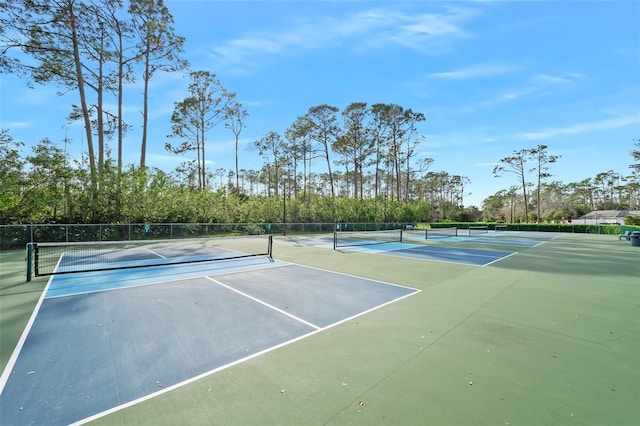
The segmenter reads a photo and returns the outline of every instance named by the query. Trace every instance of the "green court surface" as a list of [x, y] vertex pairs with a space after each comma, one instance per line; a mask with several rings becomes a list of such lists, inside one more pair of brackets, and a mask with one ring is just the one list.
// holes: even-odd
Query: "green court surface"
[[[98, 425], [348, 425], [634, 425], [640, 423], [640, 249], [613, 236], [565, 234], [534, 247], [517, 247], [518, 253], [484, 267], [307, 246], [295, 243], [295, 236], [274, 239], [275, 259], [417, 288], [419, 293], [284, 346], [92, 421]], [[24, 282], [24, 252], [0, 252], [0, 353], [3, 371], [46, 283], [46, 277]]]

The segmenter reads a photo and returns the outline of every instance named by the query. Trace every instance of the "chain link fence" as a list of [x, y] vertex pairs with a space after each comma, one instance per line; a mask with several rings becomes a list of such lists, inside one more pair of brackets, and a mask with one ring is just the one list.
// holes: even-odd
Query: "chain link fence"
[[[240, 235], [257, 235], [267, 233], [277, 235], [313, 233], [330, 233], [335, 230], [350, 231], [373, 231], [397, 229], [404, 229], [407, 225], [420, 228], [428, 228], [428, 224], [392, 223], [267, 223], [263, 224], [247, 223], [145, 223], [119, 224], [46, 224], [0, 225], [0, 250], [20, 248], [31, 242], [78, 242], [101, 241], [119, 241], [153, 239], [172, 239]], [[561, 225], [539, 224], [507, 224], [508, 230], [519, 230], [547, 232], [592, 233], [617, 235], [620, 231], [620, 226], [610, 225]], [[461, 225], [460, 224], [431, 224], [431, 227]], [[494, 229], [491, 224], [488, 229]]]

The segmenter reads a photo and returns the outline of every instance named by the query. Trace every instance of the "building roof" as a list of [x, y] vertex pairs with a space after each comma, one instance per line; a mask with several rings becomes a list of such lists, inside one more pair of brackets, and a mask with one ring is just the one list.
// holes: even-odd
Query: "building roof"
[[625, 219], [623, 218], [630, 215], [633, 216], [640, 216], [640, 210], [596, 210], [583, 215], [578, 219], [603, 219], [608, 218], [615, 219]]

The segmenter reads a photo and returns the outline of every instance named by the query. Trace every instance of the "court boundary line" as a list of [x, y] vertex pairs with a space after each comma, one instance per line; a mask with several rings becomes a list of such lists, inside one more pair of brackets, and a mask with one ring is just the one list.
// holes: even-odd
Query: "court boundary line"
[[21, 353], [27, 338], [32, 328], [36, 318], [40, 310], [42, 304], [45, 299], [45, 296], [50, 286], [54, 276], [50, 276], [31, 315], [8, 361], [4, 370], [0, 376], [0, 396], [1, 396], [20, 354]]
[[236, 293], [244, 297], [254, 301], [281, 314], [291, 318], [308, 326], [316, 330], [320, 330], [322, 328], [318, 326], [305, 320], [280, 309], [264, 301], [239, 290], [232, 287], [220, 281], [208, 276], [203, 277], [212, 282]]
[[519, 252], [512, 252], [512, 253], [502, 257], [494, 260], [488, 263], [481, 265], [480, 266], [480, 267], [484, 267], [500, 261], [512, 256], [519, 254]]
[[[422, 292], [422, 289], [415, 289], [411, 287], [384, 282], [348, 274], [326, 270], [324, 271], [376, 282], [405, 288], [415, 291], [393, 299], [341, 320], [271, 347], [205, 372], [188, 379], [139, 398], [125, 403], [83, 419], [73, 422], [68, 426], [79, 426], [101, 418], [151, 399], [190, 384], [237, 365], [294, 343], [342, 324], [386, 306]], [[324, 270], [321, 268], [316, 268], [289, 262], [290, 265], [295, 265], [320, 270]]]
[[400, 284], [374, 279], [357, 275], [336, 271], [331, 270], [329, 269], [311, 266], [291, 262], [287, 262], [288, 264], [321, 271], [326, 272], [337, 274], [349, 277], [367, 280], [368, 281], [379, 283], [391, 286], [399, 287], [418, 292], [423, 290], [412, 287], [407, 286]]
[[153, 250], [146, 248], [145, 247], [145, 251], [146, 251], [154, 255], [155, 256], [159, 257], [163, 259], [167, 259], [167, 257], [158, 253]]

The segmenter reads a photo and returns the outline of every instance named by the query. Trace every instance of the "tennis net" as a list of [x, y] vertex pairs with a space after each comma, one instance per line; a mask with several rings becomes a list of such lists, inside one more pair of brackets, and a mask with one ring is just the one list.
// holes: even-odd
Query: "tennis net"
[[438, 239], [452, 237], [456, 237], [458, 234], [458, 227], [447, 227], [445, 228], [432, 228], [426, 230], [426, 239]]
[[139, 240], [108, 242], [53, 243], [27, 243], [27, 281], [32, 275], [37, 276], [83, 272], [135, 268], [153, 266], [215, 261], [258, 256], [272, 257], [272, 235], [256, 235], [251, 236], [203, 238], [164, 240]]
[[471, 226], [468, 228], [469, 236], [470, 236], [482, 234], [487, 234], [488, 232], [488, 226]]
[[402, 229], [395, 229], [393, 230], [363, 231], [338, 231], [334, 232], [334, 249], [342, 247], [369, 245], [397, 242], [402, 243], [403, 235]]

